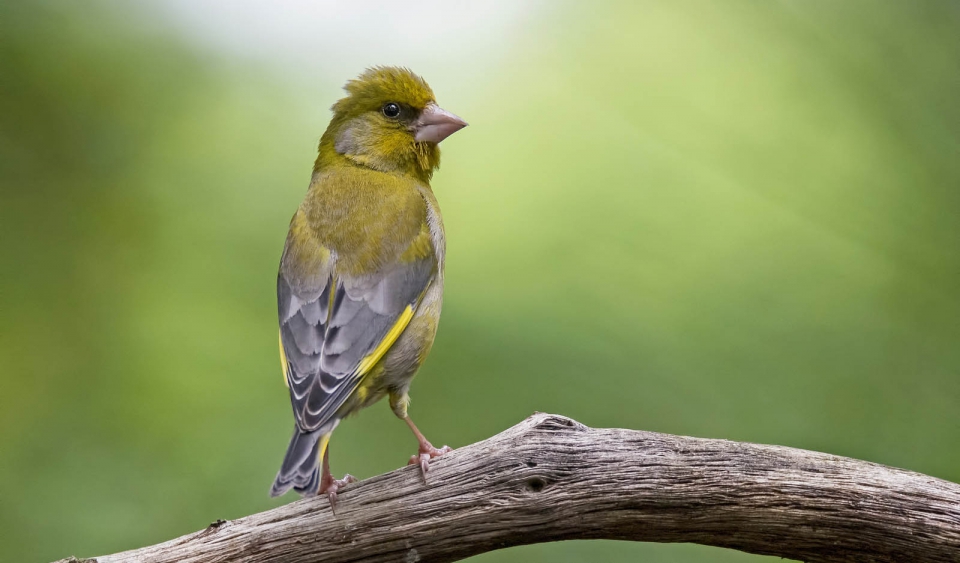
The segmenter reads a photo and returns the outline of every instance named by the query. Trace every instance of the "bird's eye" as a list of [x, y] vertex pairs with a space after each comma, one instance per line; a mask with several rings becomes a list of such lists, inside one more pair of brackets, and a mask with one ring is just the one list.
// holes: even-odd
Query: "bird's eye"
[[400, 106], [396, 103], [391, 102], [386, 104], [382, 107], [382, 113], [387, 117], [392, 119], [396, 118], [400, 115], [401, 111]]

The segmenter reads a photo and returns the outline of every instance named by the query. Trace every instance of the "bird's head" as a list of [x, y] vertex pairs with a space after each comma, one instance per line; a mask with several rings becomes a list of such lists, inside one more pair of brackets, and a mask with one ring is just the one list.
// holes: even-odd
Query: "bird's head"
[[439, 164], [440, 153], [438, 143], [467, 125], [461, 118], [440, 108], [429, 85], [419, 76], [407, 69], [394, 67], [376, 67], [367, 70], [358, 77], [345, 85], [347, 96], [336, 102], [332, 108], [334, 116], [321, 140], [316, 171], [342, 157], [366, 167], [387, 172], [410, 173], [427, 181]]

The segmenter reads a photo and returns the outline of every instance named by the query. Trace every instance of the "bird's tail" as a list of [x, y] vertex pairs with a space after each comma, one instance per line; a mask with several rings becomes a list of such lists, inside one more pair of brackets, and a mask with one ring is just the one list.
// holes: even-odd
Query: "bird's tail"
[[320, 479], [318, 466], [320, 459], [327, 447], [331, 433], [330, 430], [324, 433], [322, 428], [312, 432], [303, 432], [296, 426], [280, 469], [271, 488], [270, 493], [272, 497], [280, 496], [291, 488], [303, 496], [317, 493]]

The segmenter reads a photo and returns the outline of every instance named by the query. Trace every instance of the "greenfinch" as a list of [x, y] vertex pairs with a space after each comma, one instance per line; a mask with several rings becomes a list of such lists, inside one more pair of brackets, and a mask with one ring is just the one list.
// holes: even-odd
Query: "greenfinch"
[[417, 428], [407, 413], [411, 381], [432, 347], [440, 317], [443, 289], [445, 238], [439, 206], [429, 183], [440, 161], [439, 142], [467, 125], [461, 118], [440, 108], [428, 83], [406, 68], [374, 67], [345, 84], [346, 96], [332, 105], [333, 117], [321, 138], [308, 192], [292, 219], [281, 258], [277, 283], [281, 365], [291, 400], [296, 425], [280, 469], [269, 493], [278, 496], [292, 488], [301, 495], [326, 494], [335, 505], [337, 490], [354, 478], [334, 479], [329, 468], [329, 437], [342, 419], [387, 396], [393, 412], [409, 426], [420, 446], [410, 463], [418, 463], [425, 478], [429, 460], [451, 450], [446, 446], [436, 449]]

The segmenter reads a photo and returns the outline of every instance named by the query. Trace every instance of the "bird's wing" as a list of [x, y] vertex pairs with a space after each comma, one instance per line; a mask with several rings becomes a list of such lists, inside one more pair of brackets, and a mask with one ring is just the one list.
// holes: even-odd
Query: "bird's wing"
[[282, 361], [298, 426], [304, 431], [315, 431], [330, 421], [337, 410], [357, 388], [363, 377], [389, 349], [409, 323], [420, 300], [436, 271], [437, 265], [434, 250], [417, 236], [399, 259], [372, 274], [359, 276], [338, 272], [335, 254], [308, 235], [299, 236], [292, 225], [278, 275], [278, 299]]

